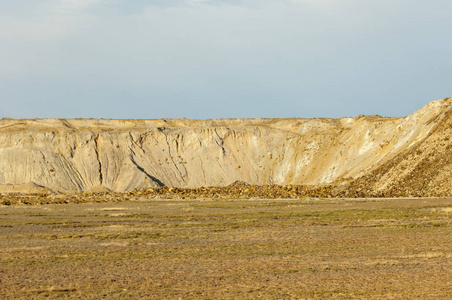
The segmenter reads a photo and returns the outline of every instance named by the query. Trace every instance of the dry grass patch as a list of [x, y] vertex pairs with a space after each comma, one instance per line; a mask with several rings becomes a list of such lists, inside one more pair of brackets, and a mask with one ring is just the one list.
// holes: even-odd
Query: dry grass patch
[[452, 217], [447, 208], [452, 207], [451, 198], [435, 199], [362, 199], [238, 200], [216, 201], [194, 200], [172, 200], [111, 203], [2, 207], [0, 222], [0, 298], [74, 298], [97, 299], [102, 298], [167, 299], [312, 299], [380, 299], [384, 298], [405, 299], [409, 298], [444, 299], [452, 293], [452, 266], [450, 247], [452, 236]]

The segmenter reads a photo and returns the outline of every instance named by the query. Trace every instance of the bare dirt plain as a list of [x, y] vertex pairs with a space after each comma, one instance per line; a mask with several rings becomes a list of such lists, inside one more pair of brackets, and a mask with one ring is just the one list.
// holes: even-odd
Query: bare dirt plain
[[125, 299], [304, 299], [309, 298], [370, 299], [447, 299], [452, 293], [452, 198], [342, 199], [220, 199], [150, 199], [143, 196], [125, 200], [110, 196], [104, 203], [27, 205], [17, 204], [0, 206], [0, 298], [35, 299], [44, 298]]

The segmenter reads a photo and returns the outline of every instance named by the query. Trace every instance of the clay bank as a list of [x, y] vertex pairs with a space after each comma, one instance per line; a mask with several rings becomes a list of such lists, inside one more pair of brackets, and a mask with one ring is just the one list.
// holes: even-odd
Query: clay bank
[[452, 98], [432, 102], [413, 114], [403, 118], [391, 118], [376, 116], [360, 116], [353, 118], [331, 119], [223, 119], [201, 120], [171, 119], [149, 120], [61, 119], [0, 120], [0, 192], [73, 192], [102, 191], [125, 192], [163, 186], [178, 188], [196, 188], [208, 186], [225, 187], [239, 180], [252, 185], [294, 185], [317, 186], [334, 185], [338, 190], [351, 189], [376, 194], [390, 191], [398, 195], [450, 195], [452, 184], [452, 143], [449, 139], [452, 133]]

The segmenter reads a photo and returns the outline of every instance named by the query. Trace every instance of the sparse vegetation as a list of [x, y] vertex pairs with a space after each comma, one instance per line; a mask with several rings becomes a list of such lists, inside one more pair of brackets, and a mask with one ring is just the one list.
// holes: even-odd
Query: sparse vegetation
[[413, 199], [308, 199], [202, 200], [150, 200], [144, 196], [133, 201], [115, 200], [113, 195], [99, 194], [94, 202], [83, 204], [56, 204], [33, 206], [20, 204], [1, 206], [0, 231], [0, 298], [73, 298], [96, 299], [102, 298], [165, 299], [294, 299], [319, 298], [360, 299], [415, 298], [446, 299], [452, 292], [452, 268], [450, 242], [452, 235], [452, 198]]

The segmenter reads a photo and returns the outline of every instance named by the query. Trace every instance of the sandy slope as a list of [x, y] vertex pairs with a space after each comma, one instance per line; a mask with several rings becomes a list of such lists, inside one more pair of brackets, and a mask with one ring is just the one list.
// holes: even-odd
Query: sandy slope
[[48, 189], [52, 191], [83, 191], [105, 189], [121, 192], [163, 185], [174, 187], [225, 186], [238, 180], [260, 185], [270, 184], [293, 185], [350, 184], [354, 191], [365, 194], [384, 195], [391, 193], [404, 195], [449, 194], [452, 180], [449, 176], [452, 166], [449, 156], [452, 143], [448, 138], [452, 132], [452, 98], [432, 102], [410, 116], [403, 118], [385, 118], [378, 116], [359, 116], [355, 118], [327, 119], [242, 119], [188, 120], [184, 119], [156, 120], [53, 119], [14, 120], [0, 119], [0, 191], [26, 191], [27, 186], [35, 190]]

